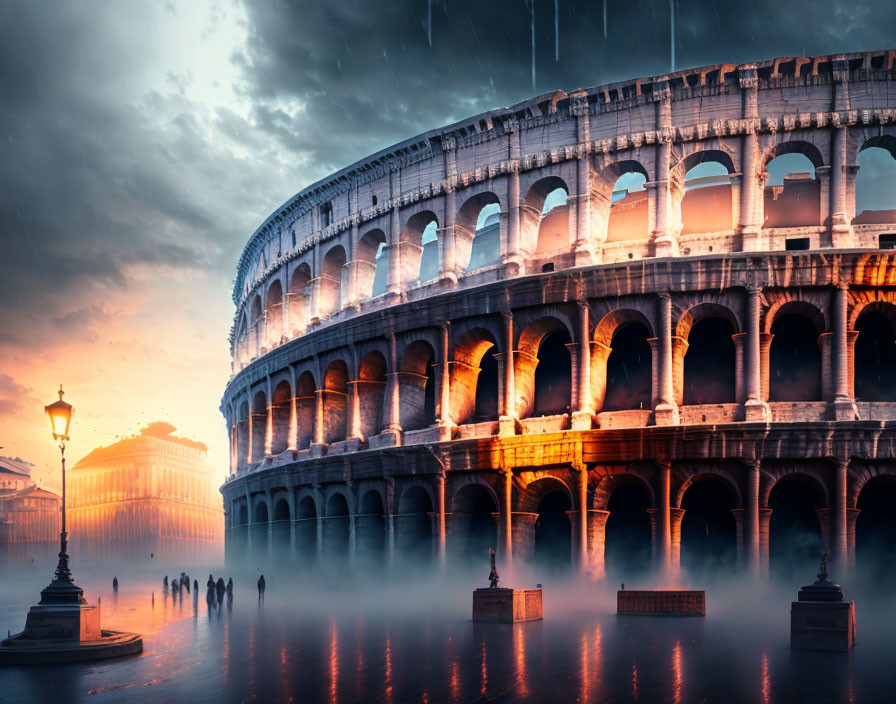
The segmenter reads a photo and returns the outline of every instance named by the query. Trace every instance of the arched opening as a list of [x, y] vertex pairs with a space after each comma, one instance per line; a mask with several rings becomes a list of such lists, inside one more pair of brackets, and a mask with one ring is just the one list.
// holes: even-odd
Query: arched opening
[[253, 401], [251, 421], [251, 462], [257, 462], [264, 458], [265, 454], [266, 429], [267, 421], [267, 405], [264, 392], [258, 391], [255, 395]]
[[282, 380], [276, 387], [273, 394], [272, 410], [273, 416], [272, 452], [275, 456], [285, 451], [288, 446], [289, 429], [291, 410], [291, 392], [288, 380]]
[[356, 253], [357, 269], [355, 274], [357, 278], [356, 288], [361, 298], [374, 297], [385, 293], [388, 282], [388, 257], [382, 255], [385, 249], [386, 237], [384, 232], [378, 228], [364, 234], [359, 240]]
[[853, 224], [889, 224], [896, 223], [896, 137], [889, 135], [881, 135], [867, 140], [862, 146], [857, 157], [858, 170], [855, 183], [855, 208], [856, 216], [853, 220]]
[[871, 304], [864, 309], [856, 321], [855, 328], [858, 333], [854, 351], [854, 369], [855, 393], [857, 400], [872, 402], [883, 402], [896, 400], [896, 338], [892, 319], [896, 318], [896, 308], [891, 304]]
[[427, 491], [421, 487], [410, 487], [401, 494], [396, 519], [396, 529], [398, 533], [398, 541], [402, 558], [414, 565], [425, 566], [431, 563], [433, 544], [433, 531], [432, 527], [433, 511], [432, 501]]
[[321, 268], [321, 275], [319, 285], [319, 316], [322, 318], [342, 308], [345, 304], [343, 297], [347, 287], [343, 286], [343, 278], [345, 274], [344, 266], [346, 262], [345, 250], [339, 244], [330, 248], [324, 256]]
[[569, 189], [563, 180], [555, 176], [549, 176], [536, 181], [529, 189], [524, 200], [521, 221], [521, 242], [524, 250], [541, 255], [569, 250], [569, 209], [567, 203]]
[[820, 204], [820, 183], [815, 177], [815, 168], [823, 164], [822, 157], [815, 146], [805, 142], [786, 142], [777, 146], [773, 153], [774, 157], [766, 165], [768, 177], [764, 192], [764, 228], [771, 228], [817, 226], [821, 223]]
[[649, 179], [642, 165], [633, 161], [627, 161], [607, 167], [601, 178], [607, 187], [603, 197], [609, 201], [605, 241], [609, 243], [623, 241], [643, 240], [649, 237], [649, 199], [644, 185]]
[[613, 490], [609, 498], [607, 509], [610, 513], [606, 523], [605, 534], [605, 560], [607, 571], [624, 581], [649, 571], [651, 565], [652, 545], [650, 517], [647, 511], [651, 503], [650, 496], [646, 488], [636, 480], [622, 483]]
[[264, 313], [260, 295], [256, 295], [253, 299], [251, 306], [250, 325], [251, 351], [250, 356], [254, 358], [259, 354], [264, 342], [263, 336], [264, 324]]
[[379, 492], [375, 490], [369, 490], [362, 496], [359, 506], [359, 512], [356, 518], [357, 552], [359, 560], [365, 563], [367, 569], [376, 569], [384, 567], [383, 558], [385, 551], [385, 521], [383, 501]]
[[234, 554], [241, 560], [245, 559], [247, 555], [249, 525], [247, 505], [243, 504], [239, 506], [237, 523], [233, 530]]
[[646, 326], [638, 321], [629, 321], [618, 326], [614, 332], [611, 343], [611, 351], [607, 359], [606, 376], [606, 390], [602, 410], [607, 411], [638, 409], [651, 407], [652, 382], [652, 369], [651, 350], [648, 341], [650, 334]]
[[284, 333], [283, 328], [283, 299], [282, 286], [279, 280], [275, 280], [270, 286], [267, 293], [265, 306], [266, 332], [266, 339], [265, 346], [271, 348], [279, 344]]
[[345, 440], [346, 436], [347, 407], [348, 395], [348, 373], [346, 363], [338, 359], [327, 366], [324, 376], [324, 443], [329, 444]]
[[328, 500], [326, 506], [326, 517], [324, 521], [324, 545], [323, 558], [333, 567], [343, 567], [347, 565], [350, 548], [350, 513], [348, 503], [344, 495], [340, 493], [334, 493]]
[[272, 535], [273, 543], [272, 548], [274, 553], [280, 562], [287, 562], [291, 560], [291, 547], [290, 534], [291, 530], [290, 512], [288, 503], [285, 498], [281, 498], [276, 501], [274, 508], [272, 531]]
[[568, 331], [564, 328], [549, 333], [540, 341], [537, 354], [537, 363], [534, 373], [534, 416], [547, 416], [568, 413], [570, 409], [571, 391], [571, 358], [567, 345], [572, 343]]
[[693, 575], [701, 575], [705, 578], [731, 574], [736, 567], [736, 526], [732, 511], [736, 506], [736, 497], [730, 486], [722, 479], [713, 474], [696, 478], [683, 495], [681, 507], [685, 511], [681, 526], [681, 565]]
[[311, 273], [309, 265], [304, 262], [296, 268], [291, 277], [288, 296], [289, 312], [289, 325], [290, 335], [295, 337], [306, 327], [308, 318], [308, 303], [310, 299], [308, 288], [311, 281]]
[[313, 499], [309, 496], [305, 496], [299, 503], [297, 509], [295, 530], [296, 554], [305, 561], [316, 561], [317, 553], [317, 510]]
[[249, 403], [244, 401], [239, 405], [237, 433], [237, 445], [238, 467], [241, 469], [245, 467], [249, 459], [249, 430], [250, 422]]
[[235, 346], [235, 358], [238, 363], [245, 364], [249, 358], [249, 331], [247, 317], [244, 311], [240, 318]]
[[499, 376], [497, 358], [495, 357], [496, 347], [492, 345], [483, 355], [479, 365], [479, 374], [477, 378], [474, 413], [474, 421], [479, 422], [496, 419], [498, 415], [498, 388]]
[[450, 524], [453, 534], [449, 534], [449, 539], [457, 550], [459, 558], [469, 565], [481, 565], [487, 557], [489, 549], [497, 549], [497, 520], [498, 507], [491, 493], [483, 485], [471, 484], [462, 488], [455, 497], [453, 509], [450, 519]]
[[401, 233], [401, 282], [406, 286], [430, 280], [438, 275], [439, 268], [438, 253], [438, 221], [434, 213], [430, 211], [422, 211], [411, 216]]
[[802, 475], [789, 475], [776, 482], [769, 495], [768, 506], [772, 510], [769, 523], [769, 570], [784, 581], [791, 582], [808, 574], [813, 574], [824, 551], [820, 526], [816, 511], [823, 506], [823, 499], [810, 479]]
[[735, 332], [731, 321], [720, 316], [710, 315], [699, 320], [691, 327], [687, 338], [688, 346], [684, 359], [683, 374], [683, 405], [692, 405], [730, 403], [735, 401], [735, 351], [732, 336]]
[[535, 565], [540, 573], [553, 574], [567, 572], [571, 567], [572, 533], [571, 523], [568, 513], [572, 508], [570, 498], [567, 492], [561, 489], [553, 489], [544, 494], [538, 503], [534, 534], [534, 555]]
[[769, 400], [793, 402], [798, 401], [814, 401], [821, 400], [821, 354], [817, 342], [819, 331], [816, 326], [807, 316], [796, 313], [785, 313], [777, 316], [770, 329], [773, 336], [769, 352]]
[[269, 547], [268, 531], [269, 525], [269, 512], [266, 504], [260, 501], [255, 507], [254, 523], [251, 526], [251, 553], [253, 560], [257, 565], [263, 563], [268, 559]]
[[689, 155], [683, 162], [680, 168], [684, 173], [684, 192], [681, 202], [682, 235], [728, 231], [732, 230], [732, 189], [729, 175], [735, 170], [731, 159], [726, 153], [714, 150], [708, 150]]
[[456, 233], [455, 242], [457, 266], [462, 269], [473, 270], [499, 263], [500, 257], [500, 217], [501, 209], [497, 196], [489, 191], [469, 198], [458, 211], [456, 219]]
[[366, 439], [381, 432], [383, 425], [383, 407], [386, 385], [386, 362], [384, 357], [380, 352], [374, 351], [365, 355], [361, 360], [359, 372], [358, 388], [362, 437]]
[[878, 585], [891, 584], [896, 572], [896, 502], [896, 477], [881, 475], [868, 480], [858, 495], [857, 507], [860, 511], [856, 520], [856, 570], [870, 583]]
[[296, 400], [297, 428], [297, 449], [308, 449], [315, 436], [316, 424], [316, 385], [313, 377], [308, 370], [301, 374], [297, 383]]
[[401, 362], [400, 391], [401, 404], [400, 409], [400, 420], [403, 430], [414, 430], [429, 427], [435, 423], [435, 400], [436, 396], [435, 361], [435, 354], [429, 342], [418, 340], [407, 347], [403, 353]]
[[459, 425], [470, 422], [479, 422], [496, 419], [498, 415], [498, 367], [495, 355], [497, 348], [494, 337], [487, 329], [476, 328], [461, 335], [454, 346], [452, 362], [449, 367], [452, 420]]

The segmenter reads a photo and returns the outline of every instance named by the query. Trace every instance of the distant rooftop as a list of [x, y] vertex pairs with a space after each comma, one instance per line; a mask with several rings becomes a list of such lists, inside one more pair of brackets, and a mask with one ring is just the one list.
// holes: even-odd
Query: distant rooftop
[[30, 477], [31, 471], [34, 465], [18, 457], [14, 458], [0, 456], [0, 472], [12, 473]]
[[201, 442], [174, 435], [176, 427], [166, 422], [159, 421], [151, 423], [140, 430], [137, 434], [126, 437], [108, 446], [103, 446], [95, 449], [78, 461], [77, 465], [83, 465], [92, 462], [122, 455], [146, 451], [146, 439], [150, 438], [201, 452], [207, 452], [207, 445]]

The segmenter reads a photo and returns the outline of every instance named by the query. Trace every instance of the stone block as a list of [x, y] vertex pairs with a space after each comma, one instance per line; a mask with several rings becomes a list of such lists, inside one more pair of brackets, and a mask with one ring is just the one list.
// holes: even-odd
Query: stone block
[[82, 605], [36, 605], [31, 607], [27, 616], [23, 638], [27, 640], [68, 640], [81, 642], [101, 639], [100, 616], [100, 606]]
[[617, 595], [617, 615], [652, 615], [675, 616], [705, 616], [705, 591], [701, 590], [618, 590]]
[[473, 621], [482, 622], [511, 623], [538, 620], [543, 619], [542, 594], [542, 589], [479, 588], [475, 590], [473, 596]]
[[791, 647], [796, 649], [846, 652], [854, 647], [856, 642], [856, 622], [854, 602], [794, 601], [791, 606]]

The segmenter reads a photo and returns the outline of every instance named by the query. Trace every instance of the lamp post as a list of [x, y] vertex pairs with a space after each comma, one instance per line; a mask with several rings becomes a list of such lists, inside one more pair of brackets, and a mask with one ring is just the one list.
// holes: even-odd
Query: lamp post
[[63, 401], [64, 392], [60, 383], [59, 400], [45, 407], [45, 411], [49, 419], [54, 440], [57, 441], [61, 454], [62, 478], [62, 494], [60, 544], [59, 560], [53, 581], [41, 593], [40, 604], [77, 604], [86, 603], [82, 589], [74, 584], [69, 566], [69, 559], [67, 551], [66, 508], [65, 444], [69, 437], [69, 429], [73, 408], [70, 404]]

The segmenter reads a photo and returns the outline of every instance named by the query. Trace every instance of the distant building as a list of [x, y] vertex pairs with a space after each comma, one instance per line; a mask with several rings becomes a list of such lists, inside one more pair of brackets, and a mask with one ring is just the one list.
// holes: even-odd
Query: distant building
[[199, 561], [216, 561], [222, 557], [224, 520], [222, 504], [211, 469], [206, 463], [206, 445], [173, 435], [175, 427], [166, 423], [152, 423], [134, 436], [126, 438], [112, 445], [95, 449], [77, 463], [68, 475], [68, 520], [72, 556], [80, 564], [130, 560], [146, 563], [185, 565]]
[[30, 476], [33, 465], [18, 458], [0, 457], [0, 564], [17, 564], [52, 560], [59, 548], [60, 514], [60, 496], [35, 485]]

